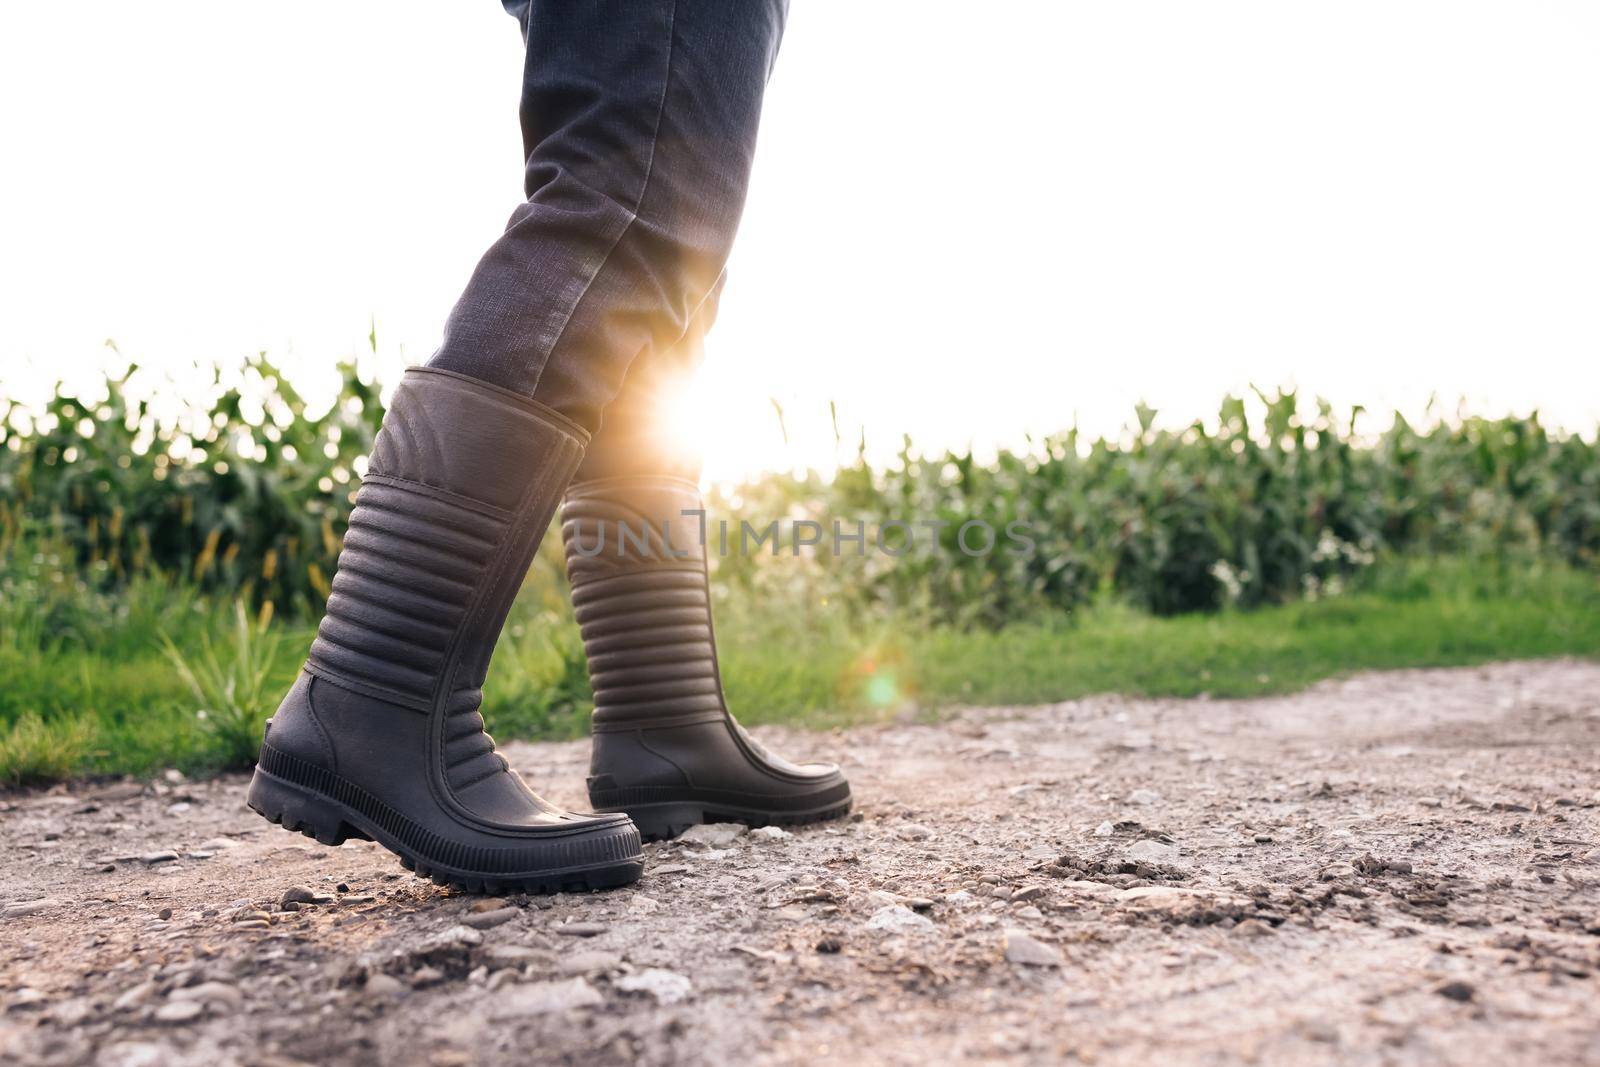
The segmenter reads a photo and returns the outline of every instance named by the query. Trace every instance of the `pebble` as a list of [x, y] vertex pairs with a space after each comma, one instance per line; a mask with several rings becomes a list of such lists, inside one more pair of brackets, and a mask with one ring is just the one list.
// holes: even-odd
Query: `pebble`
[[152, 866], [176, 861], [179, 857], [178, 853], [169, 850], [146, 853], [138, 857], [141, 862]]
[[237, 847], [241, 843], [231, 838], [223, 837], [216, 837], [201, 843], [197, 849], [214, 853]]
[[608, 973], [617, 969], [622, 965], [622, 957], [615, 953], [597, 950], [583, 950], [563, 956], [556, 964], [557, 973], [564, 976], [575, 976]]
[[749, 836], [769, 840], [780, 840], [794, 837], [792, 833], [778, 826], [768, 825], [751, 830]]
[[1476, 988], [1470, 983], [1459, 980], [1453, 980], [1444, 983], [1435, 988], [1434, 992], [1448, 999], [1463, 1003], [1473, 1001], [1476, 997]]
[[284, 891], [280, 899], [280, 905], [313, 903], [317, 895], [309, 888], [302, 886], [292, 886]]
[[172, 1001], [159, 1006], [154, 1013], [155, 1019], [162, 1022], [179, 1023], [192, 1021], [200, 1017], [205, 1012], [205, 1007], [200, 1001]]
[[43, 898], [38, 900], [8, 904], [0, 912], [0, 918], [16, 918], [35, 914], [57, 906], [61, 902], [52, 898]]
[[369, 995], [387, 997], [395, 996], [404, 992], [406, 987], [396, 978], [390, 975], [382, 973], [373, 973], [367, 977], [364, 988]]
[[1009, 929], [1003, 932], [1001, 940], [1004, 957], [1008, 962], [1023, 966], [1046, 967], [1061, 967], [1062, 959], [1058, 950], [1032, 937], [1020, 930]]
[[673, 1004], [688, 998], [693, 990], [690, 978], [672, 971], [658, 968], [648, 968], [640, 972], [617, 978], [613, 983], [616, 988], [624, 992], [640, 992], [648, 994], [661, 1004]]
[[470, 949], [482, 943], [483, 936], [480, 932], [467, 926], [458, 924], [441, 931], [425, 939], [414, 948], [410, 954], [413, 958], [421, 958], [465, 955]]
[[412, 987], [419, 989], [438, 984], [445, 980], [445, 973], [440, 969], [430, 966], [425, 966], [412, 973], [409, 980]]
[[607, 932], [610, 928], [606, 924], [590, 922], [573, 922], [552, 927], [554, 933], [566, 936], [585, 938], [594, 937]]
[[211, 981], [191, 986], [174, 989], [168, 996], [168, 1002], [195, 1001], [232, 1010], [239, 1008], [243, 1001], [243, 996], [237, 987], [221, 982]]
[[1143, 839], [1129, 846], [1124, 855], [1129, 861], [1161, 864], [1174, 864], [1178, 858], [1178, 851], [1176, 847], [1151, 839]]
[[1103, 838], [1112, 837], [1115, 832], [1115, 826], [1111, 821], [1107, 820], [1099, 824], [1093, 832], [1093, 836]]
[[543, 963], [549, 960], [549, 954], [541, 950], [521, 945], [509, 944], [491, 945], [484, 953], [484, 962], [492, 968], [516, 968], [526, 963], [538, 962]]
[[1419, 805], [1429, 808], [1438, 808], [1442, 806], [1442, 799], [1432, 796], [1425, 796], [1418, 799]]
[[1144, 806], [1161, 803], [1162, 798], [1160, 794], [1150, 789], [1142, 788], [1134, 790], [1128, 794], [1127, 802], [1135, 805]]
[[146, 980], [131, 987], [119, 995], [112, 1003], [112, 1010], [120, 1012], [139, 1007], [148, 1002], [154, 995], [157, 989], [157, 983], [152, 980]]
[[903, 905], [895, 904], [882, 907], [875, 911], [865, 924], [867, 929], [892, 933], [910, 933], [932, 931], [935, 927], [935, 922]]
[[1249, 938], [1258, 938], [1272, 935], [1275, 929], [1269, 924], [1257, 919], [1246, 919], [1237, 923], [1232, 929], [1232, 935]]
[[494, 1021], [513, 1021], [520, 1017], [571, 1011], [603, 1004], [603, 997], [582, 977], [563, 980], [546, 981], [508, 987], [501, 991], [489, 1008], [490, 1019]]
[[487, 929], [500, 925], [516, 917], [519, 913], [519, 909], [512, 907], [501, 907], [494, 910], [478, 912], [465, 916], [462, 920], [463, 924], [469, 927], [480, 930]]
[[652, 868], [646, 873], [657, 876], [662, 876], [686, 873], [690, 870], [689, 866], [684, 864], [670, 864]]
[[1045, 895], [1044, 886], [1032, 885], [1018, 888], [1010, 894], [1010, 900], [1014, 902], [1032, 900]]
[[895, 832], [900, 839], [910, 841], [931, 839], [934, 835], [934, 831], [926, 826], [914, 823], [908, 823], [897, 828]]
[[691, 827], [678, 837], [679, 843], [715, 848], [720, 848], [730, 845], [738, 838], [748, 833], [748, 828], [742, 824], [730, 823], [713, 823], [711, 824], [699, 824]]

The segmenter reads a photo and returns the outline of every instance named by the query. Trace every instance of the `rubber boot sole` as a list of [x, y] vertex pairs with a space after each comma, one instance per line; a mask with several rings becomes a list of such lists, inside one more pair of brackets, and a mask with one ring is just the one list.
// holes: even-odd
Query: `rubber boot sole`
[[247, 805], [269, 821], [333, 847], [351, 839], [372, 840], [398, 856], [403, 867], [438, 885], [484, 894], [582, 892], [609, 889], [631, 884], [641, 877], [644, 867], [642, 855], [626, 860], [523, 873], [487, 874], [454, 868], [423, 857], [383, 829], [375, 820], [337, 799], [277, 777], [257, 767], [248, 790]]
[[740, 823], [751, 827], [804, 825], [839, 818], [850, 812], [853, 799], [847, 796], [842, 802], [836, 801], [817, 809], [776, 811], [728, 805], [722, 802], [670, 801], [609, 807], [596, 804], [594, 811], [602, 813], [625, 813], [631, 818], [645, 842], [667, 840], [676, 837], [694, 825], [709, 823]]

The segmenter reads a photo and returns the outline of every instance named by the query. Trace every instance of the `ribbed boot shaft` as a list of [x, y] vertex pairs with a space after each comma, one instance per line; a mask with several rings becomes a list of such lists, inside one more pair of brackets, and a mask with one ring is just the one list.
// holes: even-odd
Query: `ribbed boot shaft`
[[446, 728], [446, 737], [459, 736], [464, 750], [447, 753], [447, 763], [466, 763], [493, 747], [477, 738], [479, 694], [496, 639], [521, 579], [583, 450], [584, 433], [557, 414], [512, 393], [447, 372], [418, 367], [408, 371], [387, 412], [349, 522], [326, 610], [308, 659], [307, 669], [347, 688], [421, 711], [439, 711], [469, 720]]
[[678, 479], [629, 477], [573, 485], [563, 505], [562, 533], [576, 616], [581, 631], [594, 692], [596, 724], [723, 714], [724, 702], [717, 665], [700, 518], [693, 513], [703, 507], [696, 487]]

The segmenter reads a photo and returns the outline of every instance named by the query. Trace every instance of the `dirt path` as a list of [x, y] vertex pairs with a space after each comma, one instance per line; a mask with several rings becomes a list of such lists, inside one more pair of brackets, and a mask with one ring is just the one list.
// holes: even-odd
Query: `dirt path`
[[[857, 785], [858, 820], [784, 835], [710, 830], [701, 840], [648, 847], [650, 870], [638, 887], [605, 895], [483, 901], [418, 882], [369, 842], [328, 849], [266, 824], [242, 807], [243, 779], [72, 788], [0, 799], [0, 1062], [143, 1064], [791, 1063], [1189, 1063], [1576, 1064], [1600, 1062], [1600, 663], [1548, 662], [1361, 676], [1290, 697], [1242, 702], [1091, 699], [1038, 708], [972, 710], [941, 725], [891, 725], [830, 735], [756, 731], [788, 751], [842, 759]], [[512, 762], [554, 800], [579, 804], [586, 745], [509, 745]], [[280, 906], [295, 886], [322, 902]]]

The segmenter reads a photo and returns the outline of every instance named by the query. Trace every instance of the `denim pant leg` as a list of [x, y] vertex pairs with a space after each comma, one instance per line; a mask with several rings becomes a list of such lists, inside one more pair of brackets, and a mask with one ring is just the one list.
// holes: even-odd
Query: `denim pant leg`
[[594, 431], [636, 360], [666, 368], [684, 365], [682, 342], [706, 326], [745, 199], [765, 86], [781, 36], [787, 0], [530, 0], [505, 4], [521, 21], [527, 46], [520, 115], [526, 150], [525, 202], [515, 210], [506, 230], [483, 257], [447, 322], [444, 341], [429, 363], [528, 394]]

